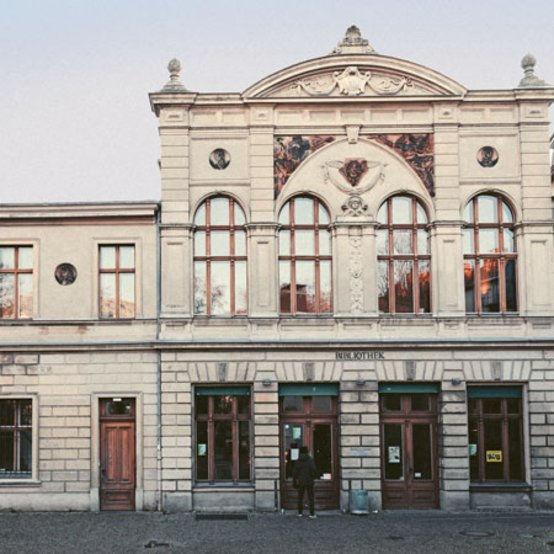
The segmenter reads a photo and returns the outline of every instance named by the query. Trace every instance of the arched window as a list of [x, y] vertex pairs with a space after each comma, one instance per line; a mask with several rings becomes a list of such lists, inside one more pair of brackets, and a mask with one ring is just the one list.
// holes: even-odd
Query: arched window
[[499, 195], [483, 194], [474, 198], [467, 204], [464, 217], [466, 222], [464, 230], [464, 272], [466, 313], [504, 313], [517, 311], [516, 284], [516, 255], [514, 229], [514, 218], [511, 208]]
[[194, 219], [195, 228], [194, 235], [194, 313], [215, 316], [243, 315], [247, 313], [246, 239], [245, 218], [244, 212], [237, 202], [227, 197], [220, 196], [207, 199], [197, 210]]
[[331, 236], [329, 228], [330, 218], [329, 213], [322, 203], [312, 197], [295, 197], [285, 204], [279, 213], [279, 267], [280, 313], [330, 313], [332, 309], [331, 246]]
[[412, 196], [399, 195], [390, 198], [380, 207], [377, 218], [379, 225], [377, 231], [378, 279], [378, 297], [379, 311], [383, 313], [430, 313], [430, 254], [428, 224], [428, 218], [423, 206]]

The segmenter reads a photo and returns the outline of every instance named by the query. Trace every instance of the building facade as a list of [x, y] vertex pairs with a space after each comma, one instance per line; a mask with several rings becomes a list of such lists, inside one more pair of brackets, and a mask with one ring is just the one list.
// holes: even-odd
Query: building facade
[[524, 79], [512, 90], [471, 91], [449, 78], [421, 65], [376, 53], [354, 26], [330, 55], [293, 65], [263, 79], [240, 94], [191, 93], [180, 81], [180, 62], [169, 62], [170, 81], [149, 99], [160, 124], [161, 203], [0, 206], [0, 490], [0, 509], [277, 510], [296, 506], [291, 474], [300, 446], [308, 446], [318, 466], [316, 509], [350, 510], [350, 500], [363, 490], [371, 509], [419, 508], [468, 509], [551, 509], [554, 505], [554, 364], [553, 229], [548, 107], [554, 99], [554, 89], [535, 77], [533, 57], [523, 58]]

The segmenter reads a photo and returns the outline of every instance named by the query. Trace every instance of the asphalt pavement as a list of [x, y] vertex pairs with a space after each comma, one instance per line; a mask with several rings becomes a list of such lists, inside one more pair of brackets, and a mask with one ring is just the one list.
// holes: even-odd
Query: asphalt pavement
[[456, 514], [433, 511], [396, 511], [357, 516], [335, 513], [321, 513], [314, 521], [306, 517], [298, 518], [294, 513], [276, 514], [235, 514], [236, 519], [221, 519], [223, 515], [213, 514], [202, 520], [194, 514], [130, 513], [0, 513], [0, 553], [57, 554], [191, 553], [214, 553], [307, 554], [344, 553], [445, 554], [456, 553], [517, 554], [554, 553], [554, 513], [464, 513]]

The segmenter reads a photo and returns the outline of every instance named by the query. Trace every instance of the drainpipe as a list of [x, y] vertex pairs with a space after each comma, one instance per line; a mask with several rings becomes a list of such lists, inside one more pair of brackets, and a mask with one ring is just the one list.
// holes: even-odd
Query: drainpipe
[[156, 395], [157, 403], [157, 435], [156, 439], [157, 455], [157, 499], [156, 504], [157, 511], [163, 511], [162, 476], [162, 430], [161, 373], [162, 369], [161, 358], [161, 352], [159, 345], [161, 330], [161, 220], [161, 206], [159, 206], [156, 215], [156, 339], [155, 339], [157, 359]]

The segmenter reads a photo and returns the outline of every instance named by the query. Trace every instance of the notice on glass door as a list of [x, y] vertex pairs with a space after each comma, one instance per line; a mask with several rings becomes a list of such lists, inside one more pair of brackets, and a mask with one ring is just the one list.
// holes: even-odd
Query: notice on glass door
[[388, 463], [392, 463], [396, 464], [400, 463], [400, 446], [389, 446], [388, 449]]

